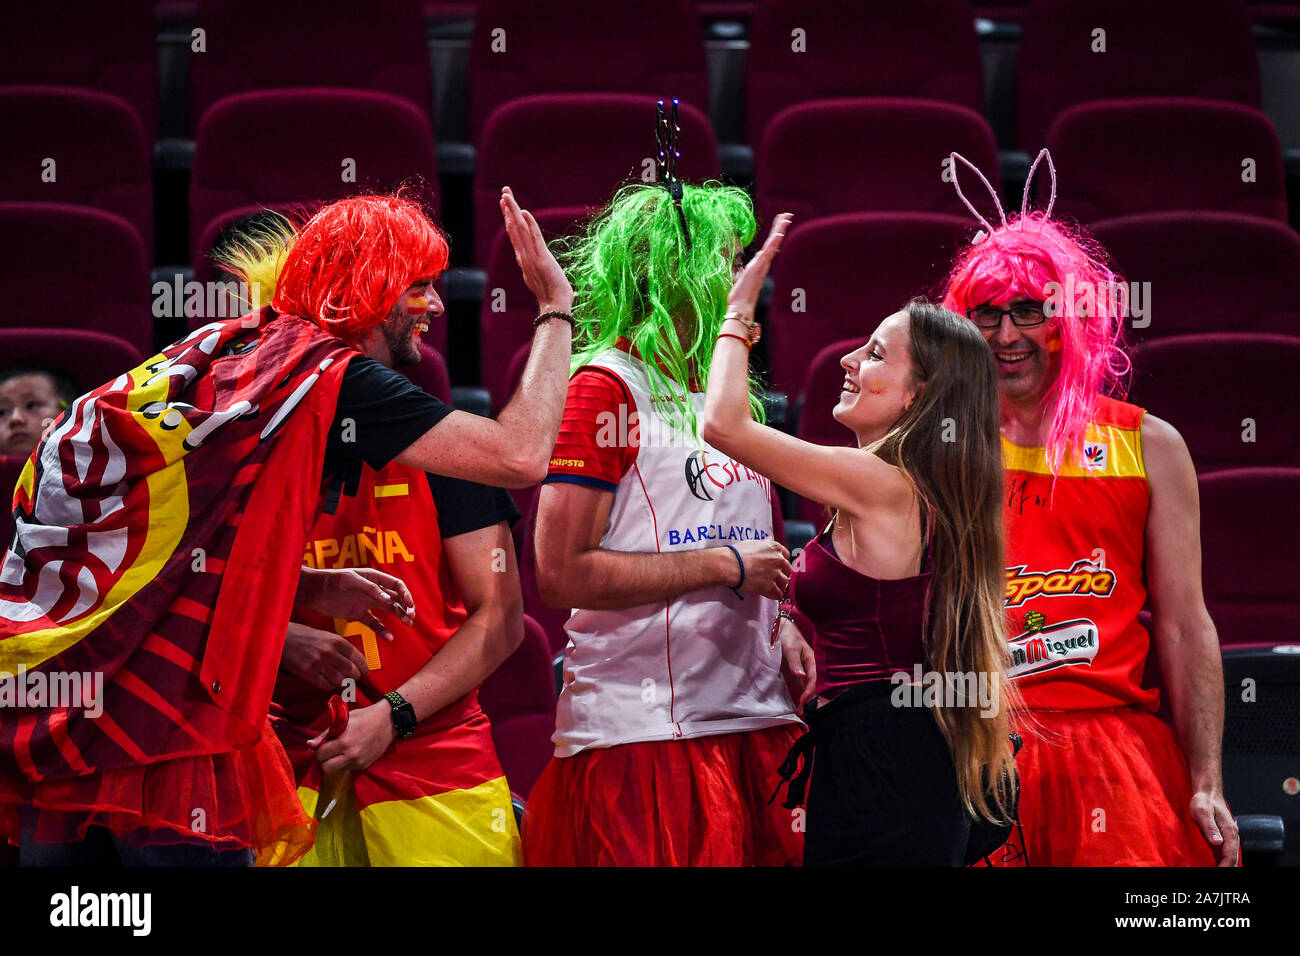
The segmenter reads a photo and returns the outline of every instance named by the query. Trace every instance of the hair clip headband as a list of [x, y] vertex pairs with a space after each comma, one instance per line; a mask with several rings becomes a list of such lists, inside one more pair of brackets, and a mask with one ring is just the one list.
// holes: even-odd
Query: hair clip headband
[[668, 190], [680, 221], [686, 248], [690, 249], [690, 233], [685, 215], [681, 205], [684, 193], [683, 187], [677, 168], [680, 152], [679, 99], [673, 98], [670, 118], [665, 114], [664, 100], [657, 100], [656, 136], [657, 146], [656, 169], [657, 181]]

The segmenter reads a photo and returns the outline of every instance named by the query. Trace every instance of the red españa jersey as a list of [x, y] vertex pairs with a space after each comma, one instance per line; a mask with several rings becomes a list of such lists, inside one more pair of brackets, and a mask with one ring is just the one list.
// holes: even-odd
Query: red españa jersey
[[[365, 625], [340, 618], [303, 617], [303, 622], [341, 634], [365, 655], [369, 668], [368, 681], [380, 695], [396, 689], [427, 663], [466, 620], [467, 614], [451, 576], [438, 530], [437, 507], [425, 472], [393, 462], [379, 471], [364, 467], [356, 496], [341, 499], [335, 515], [321, 514], [310, 534], [302, 564], [314, 568], [372, 567], [403, 579], [413, 597], [416, 609], [415, 625], [409, 627], [387, 617], [395, 641], [384, 641]], [[283, 673], [275, 699], [288, 705], [282, 690], [285, 680]], [[312, 696], [319, 698], [320, 692], [312, 688]]]
[[1029, 708], [1075, 710], [1130, 706], [1156, 711], [1159, 691], [1140, 687], [1149, 647], [1149, 634], [1137, 619], [1147, 597], [1144, 569], [1145, 531], [1150, 499], [1141, 440], [1142, 408], [1103, 397], [1085, 436], [1082, 464], [1064, 463], [1054, 485], [1042, 448], [1020, 446], [1002, 439], [1006, 492], [1005, 514], [1007, 569], [1006, 603], [1012, 654], [1010, 673]]

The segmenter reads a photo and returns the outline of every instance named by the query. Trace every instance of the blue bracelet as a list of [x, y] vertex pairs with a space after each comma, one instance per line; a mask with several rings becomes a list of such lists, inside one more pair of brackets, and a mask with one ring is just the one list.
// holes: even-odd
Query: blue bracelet
[[739, 590], [744, 584], [746, 574], [743, 560], [737, 548], [730, 544], [723, 545], [732, 550], [735, 555], [740, 567], [740, 578], [736, 586], [728, 586], [739, 599], [743, 600], [744, 596]]

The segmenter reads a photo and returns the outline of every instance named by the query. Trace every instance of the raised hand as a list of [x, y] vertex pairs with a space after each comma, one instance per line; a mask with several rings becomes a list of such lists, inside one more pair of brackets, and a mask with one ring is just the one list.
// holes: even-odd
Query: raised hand
[[727, 312], [736, 312], [752, 319], [763, 283], [770, 269], [772, 261], [779, 249], [784, 236], [793, 218], [790, 213], [782, 213], [776, 217], [768, 236], [760, 250], [744, 268], [736, 279], [728, 297]]
[[519, 207], [509, 187], [503, 187], [500, 204], [507, 233], [515, 252], [515, 257], [527, 287], [537, 298], [540, 311], [570, 311], [573, 301], [573, 290], [566, 276], [544, 241], [541, 231], [532, 215]]

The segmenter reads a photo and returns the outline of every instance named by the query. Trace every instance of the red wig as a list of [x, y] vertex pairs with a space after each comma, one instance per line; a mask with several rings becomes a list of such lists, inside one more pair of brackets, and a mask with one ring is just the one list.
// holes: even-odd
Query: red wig
[[348, 197], [325, 206], [299, 230], [284, 258], [271, 304], [277, 311], [306, 318], [345, 340], [384, 322], [405, 290], [417, 279], [437, 277], [448, 265], [448, 245], [444, 234], [432, 223], [419, 203], [399, 193]]

